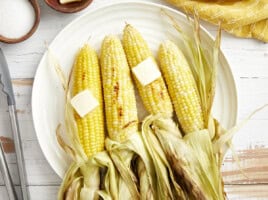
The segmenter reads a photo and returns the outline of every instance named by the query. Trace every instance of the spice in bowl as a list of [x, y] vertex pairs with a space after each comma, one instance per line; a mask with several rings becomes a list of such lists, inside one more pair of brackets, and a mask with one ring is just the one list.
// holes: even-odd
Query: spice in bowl
[[34, 25], [35, 21], [35, 11], [30, 1], [26, 0], [0, 0], [0, 36], [11, 39], [15, 39], [20, 38], [28, 34]]

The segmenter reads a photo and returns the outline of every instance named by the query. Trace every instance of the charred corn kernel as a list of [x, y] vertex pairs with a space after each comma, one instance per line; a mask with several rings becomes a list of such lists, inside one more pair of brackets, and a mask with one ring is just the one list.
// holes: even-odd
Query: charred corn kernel
[[165, 43], [161, 44], [159, 49], [158, 56], [160, 63], [160, 68], [168, 86], [168, 90], [172, 100], [176, 113], [178, 119], [181, 127], [186, 134], [191, 132], [200, 130], [204, 128], [204, 123], [203, 116], [200, 99], [196, 84], [192, 72], [186, 59], [184, 55], [180, 49], [176, 45], [170, 41], [166, 41]]
[[87, 156], [89, 157], [100, 151], [104, 150], [104, 137], [105, 139], [104, 124], [103, 101], [101, 83], [100, 69], [96, 52], [88, 45], [84, 45], [80, 50], [77, 55], [74, 65], [73, 70], [73, 74], [72, 81], [73, 79], [72, 93], [72, 97], [83, 91], [87, 89], [91, 91], [91, 92], [98, 101], [99, 105], [93, 110], [87, 114], [82, 118], [75, 112], [75, 118], [77, 125], [80, 141]]
[[137, 113], [136, 102], [133, 84], [131, 79], [130, 72], [123, 48], [121, 43], [119, 39], [115, 36], [106, 36], [102, 44], [101, 51], [101, 66], [103, 85], [104, 96], [106, 117], [107, 126], [109, 135], [111, 139], [121, 142], [128, 138], [131, 133], [137, 132], [138, 128], [138, 120]]
[[[173, 113], [173, 108], [166, 86], [162, 77], [160, 77], [146, 86], [141, 85], [138, 80], [134, 78], [139, 92], [142, 100], [147, 111], [153, 114], [161, 113], [171, 117]], [[123, 45], [127, 58], [129, 64], [131, 68], [133, 68], [146, 59], [150, 57], [153, 58], [152, 53], [149, 48], [146, 42], [143, 38], [141, 34], [132, 26], [128, 24], [124, 29], [123, 38]]]

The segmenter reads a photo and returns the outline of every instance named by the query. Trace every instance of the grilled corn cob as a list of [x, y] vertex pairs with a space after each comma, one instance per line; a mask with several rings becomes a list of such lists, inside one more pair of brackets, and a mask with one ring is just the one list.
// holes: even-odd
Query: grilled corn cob
[[204, 122], [200, 99], [195, 80], [192, 73], [188, 63], [184, 55], [181, 51], [175, 44], [170, 41], [166, 41], [165, 43], [161, 44], [159, 49], [158, 56], [160, 63], [160, 68], [167, 84], [169, 93], [172, 99], [176, 114], [179, 121], [181, 127], [185, 134], [203, 129], [204, 127]]
[[82, 47], [77, 56], [74, 64], [72, 82], [73, 80], [72, 93], [72, 97], [79, 93], [85, 90], [89, 89], [97, 100], [98, 100], [99, 104], [94, 110], [90, 112], [85, 116], [81, 118], [75, 111], [75, 118], [78, 130], [80, 142], [87, 156], [89, 157], [104, 149], [104, 137], [105, 139], [104, 124], [103, 101], [101, 84], [100, 69], [96, 52], [87, 44]]
[[106, 36], [102, 44], [101, 51], [101, 67], [103, 82], [103, 86], [105, 105], [106, 117], [108, 132], [111, 139], [121, 142], [125, 141], [129, 136], [129, 134], [138, 132], [138, 121], [136, 103], [133, 84], [132, 83], [130, 75], [130, 71], [128, 65], [123, 48], [119, 39], [115, 36]]
[[[148, 112], [152, 114], [156, 114], [161, 113], [167, 116], [172, 116], [173, 112], [173, 107], [166, 87], [164, 81], [162, 77], [145, 86], [141, 85], [138, 80], [134, 78], [141, 97], [145, 107]], [[143, 39], [141, 34], [132, 26], [128, 24], [124, 29], [123, 38], [123, 45], [127, 58], [129, 64], [131, 68], [136, 66], [147, 58], [151, 57], [153, 58], [152, 54], [145, 40]]]

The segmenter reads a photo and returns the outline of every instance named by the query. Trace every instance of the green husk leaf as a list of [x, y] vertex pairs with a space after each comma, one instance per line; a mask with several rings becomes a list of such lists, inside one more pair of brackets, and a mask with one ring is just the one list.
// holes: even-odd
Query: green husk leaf
[[[123, 181], [121, 185], [122, 188], [119, 188], [122, 194], [127, 194], [124, 187], [124, 182], [128, 186], [132, 199], [143, 199], [148, 197], [152, 197], [157, 198], [155, 193], [154, 188], [155, 180], [154, 182], [155, 173], [152, 161], [143, 143], [140, 133], [135, 133], [130, 135], [127, 141], [121, 143], [112, 140], [108, 138], [106, 140], [106, 148], [109, 153], [122, 177]], [[138, 160], [135, 167], [140, 174], [139, 179], [139, 183], [134, 173], [131, 169], [131, 163], [134, 158]], [[142, 190], [143, 192], [141, 197], [140, 195]], [[137, 189], [140, 188], [140, 191]]]
[[95, 155], [94, 158], [95, 162], [102, 168], [106, 168], [106, 172], [103, 180], [102, 180], [104, 183], [104, 189], [99, 191], [98, 190], [99, 195], [103, 197], [104, 199], [106, 198], [110, 198], [116, 200], [118, 200], [119, 199], [118, 194], [118, 182], [119, 176], [118, 172], [115, 167], [113, 162], [106, 150]]
[[143, 161], [139, 158], [138, 157], [137, 164], [137, 171], [139, 179], [140, 195], [140, 199], [143, 200], [154, 200], [154, 195], [153, 188], [150, 182], [149, 181], [149, 176], [148, 178], [147, 173], [145, 165]]
[[137, 170], [139, 179], [139, 188], [140, 198], [141, 200], [146, 199], [146, 200], [158, 198], [156, 197], [155, 186], [155, 171], [152, 160], [149, 155], [148, 152], [145, 147], [140, 133], [135, 133], [137, 134], [132, 134], [126, 142], [126, 144], [130, 150], [134, 152], [137, 159], [137, 165], [135, 166]]
[[105, 142], [107, 151], [108, 151], [121, 176], [122, 176], [122, 179], [118, 179], [120, 180], [119, 185], [119, 198], [130, 199], [131, 196], [134, 199], [140, 199], [138, 189], [136, 185], [137, 184], [137, 180], [134, 174], [131, 170], [131, 166], [130, 168], [132, 158], [133, 158], [134, 153], [130, 150], [126, 144], [111, 140], [111, 139], [107, 138]]
[[[219, 56], [221, 40], [221, 24], [220, 24], [218, 29], [218, 33], [215, 40], [213, 48], [213, 52], [212, 59], [210, 55], [208, 58], [210, 59], [210, 65], [211, 65], [210, 69], [212, 70], [211, 75], [207, 81], [208, 83], [207, 82], [208, 89], [207, 87], [208, 99], [208, 108], [207, 112], [208, 120], [208, 122], [210, 117], [211, 119], [211, 112], [213, 104], [216, 91], [216, 87], [217, 71], [218, 71], [217, 68], [219, 60]], [[207, 55], [209, 55], [208, 53]]]
[[[218, 164], [215, 158], [212, 146], [212, 143], [209, 134], [207, 130], [200, 130], [202, 131], [195, 132], [190, 135], [185, 136], [184, 141], [191, 147], [194, 152], [196, 152], [196, 158], [200, 167], [197, 168], [201, 171], [197, 171], [196, 166], [195, 166], [193, 170], [196, 170], [198, 173], [197, 175], [199, 179], [198, 181], [202, 184], [201, 186], [204, 191], [206, 191], [206, 194], [209, 194], [208, 197], [214, 197], [211, 199], [225, 199], [223, 189], [221, 182], [221, 175], [218, 166]], [[205, 176], [203, 175], [206, 174]]]
[[[176, 183], [174, 175], [163, 150], [161, 147], [160, 143], [156, 137], [153, 130], [152, 126], [152, 122], [155, 118], [151, 116], [149, 116], [143, 121], [142, 128], [142, 135], [144, 143], [149, 153], [155, 167], [156, 177], [156, 185], [157, 197], [160, 199], [186, 199], [186, 198], [181, 187]], [[176, 126], [165, 126], [165, 124], [169, 124], [171, 123], [168, 118], [166, 121], [162, 123], [165, 127], [167, 127], [169, 131], [177, 136], [181, 134], [175, 131], [170, 128], [171, 127], [178, 129]]]
[[60, 200], [64, 200], [69, 198], [75, 195], [76, 192], [79, 197], [79, 192], [81, 188], [81, 185], [78, 186], [80, 187], [74, 187], [74, 190], [73, 188], [71, 193], [69, 190], [69, 188], [71, 188], [73, 183], [77, 182], [77, 178], [78, 179], [82, 178], [82, 176], [79, 169], [79, 165], [75, 162], [71, 164], [69, 168], [66, 172], [62, 183], [58, 192], [58, 196], [57, 199]]
[[77, 156], [75, 150], [65, 142], [61, 135], [62, 133], [62, 126], [63, 125], [59, 124], [56, 130], [56, 136], [58, 143], [65, 152], [67, 154], [70, 156], [72, 156], [70, 157], [74, 160], [78, 159], [75, 157]]
[[[118, 193], [119, 193], [118, 186], [120, 181], [120, 177], [118, 172], [115, 167], [113, 162], [109, 155], [106, 151], [103, 151], [98, 153], [90, 158], [85, 165], [81, 166], [80, 168], [84, 178], [84, 183], [83, 187], [81, 191], [81, 195], [80, 200], [86, 199], [84, 200], [93, 199], [99, 199], [99, 195], [103, 195], [103, 197], [113, 199], [115, 200], [120, 199]], [[103, 179], [102, 180], [104, 183], [104, 188], [100, 189], [99, 185], [101, 180], [100, 175], [100, 170], [106, 168], [106, 172]]]
[[66, 196], [66, 200], [69, 200], [80, 199], [80, 195], [81, 187], [82, 183], [81, 182], [82, 177], [76, 177], [78, 178], [74, 179], [71, 185], [68, 189]]
[[49, 65], [49, 67], [54, 68], [62, 84], [63, 89], [66, 91], [68, 87], [68, 82], [66, 76], [61, 67], [59, 63], [59, 62], [54, 54], [50, 48], [47, 48], [47, 53]]
[[104, 191], [99, 191], [98, 193], [100, 197], [104, 200], [113, 200], [110, 195], [109, 195]]
[[[167, 120], [158, 116], [154, 116], [146, 120], [151, 120], [151, 126], [153, 131], [161, 145], [170, 164], [173, 171], [177, 178], [177, 181], [182, 188], [186, 196], [190, 198], [197, 199], [225, 199], [223, 188], [221, 181], [221, 177], [217, 162], [214, 155], [212, 144], [209, 134], [207, 130], [203, 130], [196, 132], [190, 133], [182, 138], [177, 137], [179, 134], [176, 134], [169, 132], [167, 126], [160, 121]], [[178, 131], [179, 130], [175, 128], [173, 132]], [[172, 127], [176, 127], [174, 124]]]
[[[63, 200], [68, 198], [66, 197], [80, 196], [76, 199], [87, 200], [94, 199], [98, 199], [99, 195], [103, 197], [112, 199], [117, 200], [119, 199], [118, 194], [118, 189], [119, 175], [110, 157], [107, 152], [100, 152], [90, 158], [85, 162], [81, 163], [74, 162], [70, 167], [66, 173], [61, 185], [60, 189], [58, 193], [58, 200]], [[104, 181], [104, 187], [101, 191], [99, 187], [100, 183], [100, 169], [104, 169], [105, 167], [106, 171], [103, 181]], [[78, 184], [78, 178], [80, 179]]]
[[100, 171], [99, 167], [95, 161], [94, 163], [94, 159], [89, 159], [85, 164], [80, 167], [80, 170], [83, 176], [84, 182], [83, 181], [83, 186], [80, 193], [80, 200], [87, 200], [92, 199], [97, 200], [98, 198], [98, 196], [97, 191], [99, 190], [100, 180]]

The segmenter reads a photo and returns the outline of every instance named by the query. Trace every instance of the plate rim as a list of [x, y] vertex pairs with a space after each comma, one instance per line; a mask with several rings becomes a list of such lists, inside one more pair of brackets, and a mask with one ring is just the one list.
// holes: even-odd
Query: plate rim
[[[82, 18], [92, 13], [97, 12], [102, 9], [112, 6], [124, 5], [129, 3], [156, 7], [158, 8], [162, 8], [184, 18], [187, 18], [187, 15], [179, 10], [176, 9], [169, 6], [154, 2], [147, 2], [136, 0], [126, 0], [124, 1], [114, 2], [105, 4], [89, 10], [74, 19], [70, 22], [63, 28], [59, 31], [52, 41], [49, 43], [48, 47], [51, 47], [56, 40], [62, 35], [64, 31], [70, 27]], [[35, 73], [34, 78], [32, 89], [31, 105], [32, 111], [33, 126], [35, 131], [40, 148], [46, 160], [55, 173], [62, 179], [63, 177], [58, 169], [53, 165], [53, 161], [49, 160], [49, 153], [41, 142], [41, 134], [38, 130], [37, 123], [35, 122], [38, 117], [36, 110], [37, 98], [36, 86], [37, 84], [36, 76], [40, 73], [40, 64], [42, 63], [46, 56], [45, 56], [47, 51], [44, 51], [43, 55], [39, 62]], [[224, 66], [225, 70], [229, 71], [230, 77], [232, 83], [235, 96], [233, 97], [235, 100], [235, 116], [234, 123], [237, 123], [239, 107], [238, 102], [238, 95], [237, 84], [236, 86], [237, 81], [234, 77], [233, 69], [231, 67], [224, 53], [220, 47], [220, 51], [223, 61], [227, 64]], [[201, 30], [212, 40], [215, 40], [215, 38], [204, 26], [200, 25]]]

